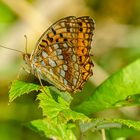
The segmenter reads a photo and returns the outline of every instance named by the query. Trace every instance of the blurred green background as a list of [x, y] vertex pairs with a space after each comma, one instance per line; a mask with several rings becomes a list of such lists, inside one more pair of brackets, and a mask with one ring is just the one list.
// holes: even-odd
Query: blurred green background
[[[87, 15], [92, 17], [96, 23], [94, 41], [92, 49], [92, 52], [94, 56], [95, 66], [93, 70], [95, 75], [85, 87], [86, 89], [90, 83], [95, 87], [105, 80], [108, 76], [140, 57], [140, 0], [40, 0], [24, 0], [20, 1], [16, 0], [0, 0], [0, 44], [15, 49], [25, 51], [25, 40], [24, 35], [27, 34], [28, 52], [32, 51], [40, 35], [54, 22], [63, 17], [70, 16], [82, 16]], [[17, 99], [12, 103], [9, 104], [8, 99], [8, 92], [11, 81], [17, 78], [17, 74], [20, 68], [24, 63], [20, 53], [1, 48], [0, 49], [0, 140], [28, 140], [32, 139], [37, 140], [43, 140], [44, 138], [33, 132], [24, 125], [30, 120], [41, 118], [41, 111], [38, 107], [37, 101], [35, 101], [36, 95], [34, 92], [29, 95], [25, 95]], [[115, 110], [109, 110], [95, 114], [93, 115], [104, 117], [118, 117], [137, 120], [140, 120], [140, 108], [138, 107], [127, 107]], [[108, 140], [140, 140], [140, 136], [139, 132], [128, 128], [120, 130], [118, 129], [112, 129], [107, 131]], [[86, 140], [90, 140], [93, 138], [97, 140], [100, 140], [99, 132], [94, 133], [86, 133], [87, 137]], [[21, 71], [20, 78], [28, 81], [35, 80], [30, 75], [23, 71]], [[75, 103], [87, 96], [86, 94], [81, 94], [79, 95], [75, 95]], [[116, 138], [120, 136], [120, 139]]]

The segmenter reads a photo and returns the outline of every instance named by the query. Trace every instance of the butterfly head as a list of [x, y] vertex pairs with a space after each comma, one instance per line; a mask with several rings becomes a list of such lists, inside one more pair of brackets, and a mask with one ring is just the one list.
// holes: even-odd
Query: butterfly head
[[24, 60], [27, 65], [30, 65], [30, 54], [26, 53], [23, 53], [22, 55]]

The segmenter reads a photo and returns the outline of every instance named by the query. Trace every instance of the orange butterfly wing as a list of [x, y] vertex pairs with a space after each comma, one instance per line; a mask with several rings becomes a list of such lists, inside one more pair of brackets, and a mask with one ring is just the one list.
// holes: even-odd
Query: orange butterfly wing
[[32, 71], [33, 71], [35, 75], [39, 75], [41, 79], [45, 80], [49, 82], [54, 85], [61, 90], [66, 90], [71, 92], [75, 92], [80, 91], [87, 79], [92, 75], [92, 71], [91, 69], [92, 63], [90, 55], [91, 44], [93, 33], [94, 28], [94, 24], [93, 20], [89, 17], [88, 16], [82, 17], [77, 18], [73, 16], [69, 17], [67, 17], [60, 20], [55, 23], [46, 31], [42, 35], [37, 43], [35, 50], [33, 51], [30, 59], [31, 63]]

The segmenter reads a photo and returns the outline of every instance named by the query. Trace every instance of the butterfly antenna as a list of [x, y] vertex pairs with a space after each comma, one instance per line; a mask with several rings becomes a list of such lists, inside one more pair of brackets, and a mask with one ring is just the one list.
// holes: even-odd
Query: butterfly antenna
[[11, 50], [18, 52], [23, 53], [22, 51], [11, 48], [10, 48], [0, 45], [1, 48], [3, 48]]
[[24, 35], [26, 43], [25, 46], [25, 52], [27, 55], [28, 50], [27, 52], [27, 37], [28, 36]]

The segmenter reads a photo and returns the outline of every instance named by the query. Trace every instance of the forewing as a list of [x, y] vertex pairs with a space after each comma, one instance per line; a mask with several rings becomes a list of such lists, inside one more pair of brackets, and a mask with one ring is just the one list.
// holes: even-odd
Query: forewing
[[[73, 91], [74, 86], [72, 89], [73, 83], [73, 77], [77, 75], [78, 78], [79, 74], [79, 66], [74, 63], [77, 61], [77, 57], [75, 53], [76, 39], [76, 18], [74, 17], [68, 17], [63, 19], [62, 19], [57, 22], [50, 27], [40, 38], [34, 51], [32, 54], [31, 59], [33, 69], [37, 69], [36, 70], [41, 78], [48, 81], [60, 89], [63, 90]], [[74, 67], [78, 68], [77, 69], [77, 74], [75, 71]]]

